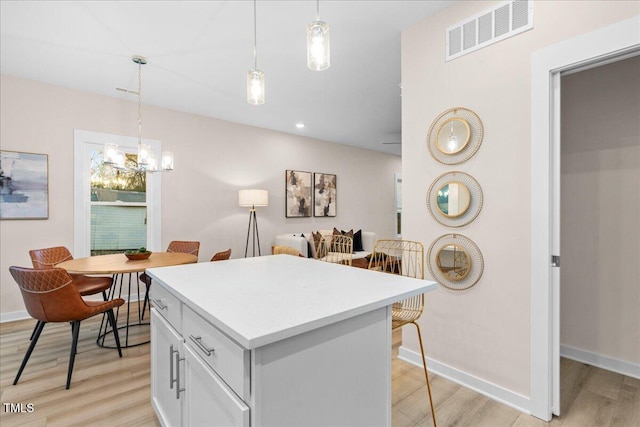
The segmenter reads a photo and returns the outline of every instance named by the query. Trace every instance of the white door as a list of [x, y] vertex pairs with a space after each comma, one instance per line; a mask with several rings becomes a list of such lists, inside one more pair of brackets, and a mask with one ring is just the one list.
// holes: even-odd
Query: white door
[[162, 425], [168, 427], [180, 426], [182, 415], [182, 398], [178, 399], [176, 391], [179, 363], [176, 367], [176, 355], [180, 349], [182, 338], [161, 315], [157, 314], [156, 309], [151, 308], [151, 375], [152, 403]]
[[184, 393], [185, 407], [185, 425], [192, 426], [227, 427], [249, 427], [250, 419], [250, 408], [241, 400], [235, 394], [187, 345], [183, 343], [181, 353], [185, 356], [184, 367], [184, 381], [182, 385], [185, 389]]

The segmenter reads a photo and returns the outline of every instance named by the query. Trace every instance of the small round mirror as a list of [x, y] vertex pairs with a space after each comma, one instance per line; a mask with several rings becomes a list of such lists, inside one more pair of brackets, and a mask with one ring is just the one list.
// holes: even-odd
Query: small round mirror
[[444, 121], [438, 130], [436, 138], [436, 143], [438, 150], [445, 154], [455, 154], [463, 150], [469, 142], [471, 134], [468, 122], [463, 119], [455, 117], [453, 117]]
[[458, 281], [464, 279], [469, 274], [471, 266], [471, 259], [464, 248], [454, 244], [444, 246], [440, 249], [437, 255], [437, 265], [441, 273], [448, 279], [454, 281]]
[[463, 215], [468, 209], [470, 205], [471, 197], [470, 191], [466, 185], [460, 182], [447, 182], [438, 190], [436, 203], [439, 210], [445, 216], [453, 218]]

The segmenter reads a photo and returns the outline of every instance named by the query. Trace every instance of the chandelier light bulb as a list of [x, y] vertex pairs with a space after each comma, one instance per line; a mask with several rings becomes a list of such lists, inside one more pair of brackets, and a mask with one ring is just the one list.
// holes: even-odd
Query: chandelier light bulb
[[174, 166], [174, 161], [173, 152], [168, 151], [164, 151], [163, 153], [162, 151], [162, 159], [161, 166], [162, 170], [168, 171], [173, 170]]
[[249, 104], [256, 105], [260, 105], [264, 104], [265, 100], [265, 78], [264, 73], [260, 70], [256, 69], [248, 70], [247, 79], [247, 100]]
[[330, 66], [330, 44], [329, 27], [325, 22], [317, 20], [308, 24], [307, 29], [307, 65], [309, 69], [317, 71], [327, 70]]

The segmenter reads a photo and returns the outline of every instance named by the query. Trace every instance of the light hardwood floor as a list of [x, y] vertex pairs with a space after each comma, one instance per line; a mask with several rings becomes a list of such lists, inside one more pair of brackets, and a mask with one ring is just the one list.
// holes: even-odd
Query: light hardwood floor
[[[123, 349], [123, 359], [118, 358], [116, 351], [96, 347], [95, 340], [99, 323], [99, 317], [82, 322], [71, 388], [64, 389], [71, 340], [70, 327], [64, 324], [49, 324], [45, 328], [18, 385], [13, 386], [12, 382], [28, 345], [28, 339], [35, 322], [31, 320], [0, 324], [0, 426], [5, 427], [22, 425], [29, 426], [159, 426], [150, 403], [150, 372], [149, 345]], [[436, 375], [430, 375], [438, 426], [536, 427], [540, 426], [585, 427], [640, 427], [640, 380], [634, 379], [569, 360], [562, 359], [562, 388], [563, 416], [547, 423], [503, 405]], [[393, 427], [431, 426], [426, 388], [422, 369], [406, 363], [396, 358], [401, 335], [394, 331], [393, 361], [392, 365]], [[4, 403], [33, 403], [33, 413], [9, 413]], [[148, 335], [148, 328], [140, 327], [138, 334]]]

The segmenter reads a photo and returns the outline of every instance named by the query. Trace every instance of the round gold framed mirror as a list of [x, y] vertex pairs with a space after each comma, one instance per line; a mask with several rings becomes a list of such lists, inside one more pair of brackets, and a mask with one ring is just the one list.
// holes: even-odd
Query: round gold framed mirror
[[429, 210], [433, 218], [438, 222], [443, 225], [454, 228], [463, 226], [470, 223], [478, 216], [483, 204], [483, 192], [478, 182], [471, 176], [463, 172], [457, 171], [453, 171], [444, 174], [435, 179], [428, 190], [426, 201]]
[[476, 113], [464, 107], [456, 107], [447, 110], [440, 114], [432, 123], [428, 131], [427, 138], [427, 145], [432, 157], [440, 163], [452, 165], [461, 163], [467, 160], [475, 154], [479, 148], [483, 138], [484, 130], [482, 122]]
[[441, 247], [436, 255], [436, 260], [438, 268], [443, 276], [453, 281], [459, 281], [467, 277], [470, 271], [472, 262], [471, 259], [464, 248], [458, 245], [448, 244]]
[[483, 273], [484, 265], [483, 257], [479, 249], [474, 242], [465, 236], [458, 234], [446, 234], [436, 239], [431, 245], [427, 254], [429, 270], [433, 279], [446, 288], [452, 290], [466, 290], [478, 283]]
[[436, 195], [436, 205], [441, 213], [446, 216], [451, 218], [455, 218], [460, 216], [467, 212], [470, 204], [471, 196], [469, 189], [464, 183], [458, 182], [447, 182], [439, 189]]
[[443, 122], [438, 130], [436, 138], [436, 146], [443, 154], [454, 154], [463, 150], [467, 145], [470, 139], [471, 135], [470, 127], [467, 121], [458, 117], [451, 117]]

